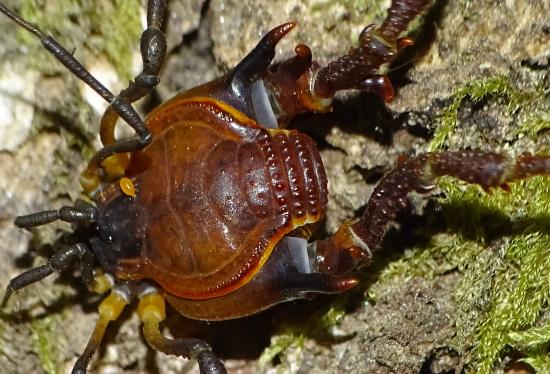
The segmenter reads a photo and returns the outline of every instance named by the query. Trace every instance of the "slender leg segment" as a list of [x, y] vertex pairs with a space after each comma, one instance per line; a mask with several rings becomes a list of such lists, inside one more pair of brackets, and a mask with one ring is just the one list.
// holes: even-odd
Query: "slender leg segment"
[[201, 340], [188, 338], [171, 339], [164, 336], [160, 330], [160, 324], [165, 318], [165, 302], [164, 297], [155, 292], [145, 294], [141, 297], [139, 302], [138, 311], [140, 318], [143, 323], [143, 329], [144, 335], [149, 345], [154, 349], [169, 355], [174, 355], [197, 360], [201, 374], [222, 374], [226, 373], [225, 367], [221, 362], [214, 354], [210, 346]]
[[89, 264], [94, 259], [92, 254], [84, 244], [79, 243], [74, 245], [65, 247], [56, 253], [49, 259], [47, 264], [29, 270], [17, 276], [10, 281], [2, 302], [2, 307], [6, 306], [9, 299], [13, 292], [28, 286], [45, 278], [55, 272], [61, 272], [68, 268], [73, 261], [78, 258], [81, 260], [82, 273], [85, 282], [93, 283], [93, 271]]
[[451, 176], [470, 183], [478, 184], [486, 191], [496, 187], [507, 188], [507, 183], [537, 175], [550, 175], [550, 156], [540, 156], [525, 154], [512, 161], [499, 153], [469, 152], [453, 152], [427, 153], [411, 159], [404, 157], [400, 159], [397, 166], [383, 178], [373, 192], [362, 217], [344, 222], [339, 229], [329, 240], [317, 242], [317, 250], [323, 261], [320, 265], [320, 271], [333, 274], [343, 274], [370, 263], [372, 253], [381, 249], [384, 237], [389, 223], [395, 219], [398, 213], [408, 205], [408, 193], [415, 192], [423, 194], [432, 191], [435, 186], [433, 182], [436, 177]]
[[113, 95], [109, 90], [87, 71], [85, 67], [68, 51], [53, 38], [47, 35], [36, 26], [28, 22], [1, 3], [0, 4], [0, 11], [19, 25], [37, 37], [46, 49], [72, 73], [95, 91], [110, 104], [104, 119], [105, 125], [102, 125], [102, 133], [107, 134], [114, 130], [116, 120], [120, 117], [130, 125], [137, 134], [137, 138], [106, 142], [104, 148], [97, 152], [90, 163], [87, 174], [83, 178], [83, 184], [88, 192], [97, 186], [98, 178], [93, 176], [93, 171], [97, 171], [103, 160], [114, 154], [136, 151], [150, 143], [151, 136], [142, 119], [131, 104], [152, 90], [158, 83], [158, 75], [166, 53], [166, 43], [164, 35], [160, 29], [165, 12], [166, 0], [150, 0], [148, 4], [148, 27], [142, 35], [141, 40], [142, 57], [144, 64], [143, 70], [130, 85], [117, 96]]
[[51, 210], [39, 212], [23, 216], [16, 217], [14, 224], [21, 228], [30, 228], [47, 224], [59, 220], [71, 223], [80, 224], [85, 224], [93, 222], [95, 219], [97, 212], [96, 208], [92, 205], [78, 199], [74, 207], [65, 206], [58, 210]]
[[0, 3], [0, 12], [2, 12], [16, 23], [37, 37], [46, 49], [72, 73], [95, 91], [112, 106], [118, 115], [122, 118], [136, 131], [138, 138], [116, 143], [101, 150], [96, 157], [103, 159], [114, 153], [130, 151], [140, 149], [150, 142], [150, 134], [143, 121], [129, 102], [117, 98], [102, 84], [86, 70], [84, 66], [68, 51], [53, 38], [45, 34], [36, 26], [28, 22]]
[[[148, 25], [146, 30], [142, 33], [140, 46], [143, 66], [142, 70], [129, 85], [126, 89], [122, 90], [117, 97], [130, 103], [134, 102], [142, 98], [153, 90], [160, 81], [159, 75], [160, 69], [164, 61], [167, 49], [165, 36], [161, 30], [163, 20], [167, 1], [163, 1], [149, 1], [147, 19]], [[103, 145], [109, 145], [115, 143], [115, 138], [114, 133], [117, 120], [120, 116], [111, 104], [106, 110], [103, 116], [101, 124], [100, 135]]]
[[112, 290], [111, 294], [102, 301], [98, 308], [99, 316], [92, 334], [84, 351], [78, 359], [73, 368], [72, 373], [75, 374], [85, 374], [90, 361], [94, 354], [97, 350], [102, 340], [109, 323], [116, 320], [120, 315], [125, 307], [131, 300], [132, 296], [130, 291], [126, 286], [122, 286]]
[[[143, 66], [141, 71], [129, 85], [126, 89], [122, 90], [115, 99], [116, 102], [122, 102], [128, 105], [142, 98], [153, 90], [160, 83], [159, 73], [165, 59], [167, 47], [165, 36], [161, 29], [166, 9], [166, 0], [149, 0], [147, 14], [147, 27], [141, 36], [140, 46]], [[113, 102], [104, 112], [101, 122], [100, 135], [104, 148], [95, 155], [82, 175], [81, 182], [86, 192], [89, 192], [96, 188], [99, 182], [99, 168], [104, 167], [109, 179], [123, 175], [129, 161], [129, 154], [116, 152], [108, 149], [122, 143], [115, 140], [115, 130], [118, 119], [122, 117]]]

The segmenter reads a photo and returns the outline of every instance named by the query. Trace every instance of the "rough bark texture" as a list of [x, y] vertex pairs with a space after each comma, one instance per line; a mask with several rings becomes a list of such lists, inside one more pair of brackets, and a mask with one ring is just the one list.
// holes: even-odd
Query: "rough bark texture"
[[[172, 335], [205, 337], [225, 360], [230, 371], [244, 373], [261, 371], [308, 373], [342, 372], [387, 373], [504, 372], [521, 356], [537, 369], [550, 368], [544, 343], [549, 342], [548, 295], [550, 265], [541, 248], [550, 248], [548, 209], [549, 204], [548, 179], [519, 186], [508, 195], [496, 193], [481, 201], [481, 191], [443, 180], [438, 199], [413, 201], [413, 213], [404, 215], [400, 229], [389, 232], [387, 250], [368, 271], [363, 284], [350, 294], [281, 306], [253, 318], [222, 324], [195, 323], [171, 314], [168, 325]], [[507, 152], [513, 156], [525, 151], [549, 152], [549, 116], [550, 4], [547, 0], [483, 1], [439, 1], [411, 28], [417, 44], [406, 52], [391, 74], [399, 96], [386, 107], [375, 98], [349, 93], [340, 95], [333, 114], [296, 125], [320, 141], [330, 185], [330, 200], [325, 232], [332, 233], [343, 219], [356, 215], [365, 204], [376, 181], [394, 165], [397, 156], [432, 150], [480, 148]], [[65, 205], [79, 196], [78, 175], [95, 146], [101, 104], [42, 50], [38, 43], [0, 16], [0, 281], [0, 285], [32, 265], [42, 264], [70, 227], [55, 224], [29, 233], [16, 229], [12, 223], [14, 216]], [[177, 91], [208, 81], [238, 62], [270, 27], [289, 20], [299, 20], [299, 27], [279, 46], [278, 57], [288, 57], [298, 42], [310, 45], [318, 62], [325, 63], [345, 52], [364, 26], [380, 20], [389, 1], [361, 0], [171, 0], [167, 36], [171, 51], [156, 95], [142, 104], [143, 111]], [[67, 373], [84, 347], [95, 321], [97, 298], [86, 293], [80, 281], [69, 274], [53, 276], [16, 294], [0, 320], [0, 373]], [[91, 7], [87, 1], [68, 0], [58, 1], [4, 1], [52, 33], [116, 92], [138, 67], [129, 69], [138, 54], [139, 0], [102, 0], [103, 7]], [[169, 373], [197, 371], [195, 363], [150, 352], [141, 337], [137, 318], [131, 307], [107, 337], [107, 342], [92, 366], [92, 373]], [[521, 289], [525, 282], [533, 287], [511, 310], [519, 310], [531, 300], [539, 300], [520, 316], [502, 312], [510, 302], [506, 289]], [[121, 21], [114, 22], [115, 9], [130, 9]]]

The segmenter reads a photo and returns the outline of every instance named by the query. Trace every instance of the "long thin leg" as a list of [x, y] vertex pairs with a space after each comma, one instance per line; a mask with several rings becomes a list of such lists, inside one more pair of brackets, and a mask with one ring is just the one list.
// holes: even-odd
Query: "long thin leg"
[[[105, 100], [110, 103], [110, 107], [133, 128], [137, 135], [137, 138], [116, 142], [105, 147], [94, 156], [93, 162], [99, 164], [107, 157], [113, 154], [123, 152], [129, 152], [141, 149], [151, 141], [150, 133], [143, 121], [127, 99], [122, 96], [115, 96], [103, 85], [85, 69], [83, 65], [68, 51], [53, 38], [45, 34], [36, 26], [23, 19], [0, 2], [0, 11], [19, 25], [37, 37], [48, 51], [70, 71], [100, 95]], [[162, 44], [157, 42], [158, 38], [152, 36], [143, 38], [147, 41], [151, 42], [152, 47], [149, 52], [152, 61], [156, 61], [156, 53], [162, 49], [156, 47]], [[149, 8], [156, 9], [157, 4], [162, 5], [165, 1], [150, 0]], [[157, 23], [158, 13], [154, 18]], [[153, 62], [151, 66], [156, 65]]]
[[319, 266], [321, 272], [336, 274], [344, 274], [360, 265], [369, 265], [372, 253], [381, 249], [384, 237], [389, 223], [395, 219], [398, 213], [408, 205], [408, 193], [415, 192], [423, 194], [430, 192], [434, 188], [433, 179], [442, 176], [452, 176], [467, 182], [478, 184], [486, 190], [498, 187], [507, 188], [507, 183], [527, 178], [534, 175], [550, 175], [550, 156], [539, 156], [524, 154], [513, 161], [500, 154], [470, 151], [472, 152], [454, 152], [426, 153], [412, 159], [403, 157], [395, 168], [382, 179], [374, 191], [361, 218], [345, 222], [329, 240], [317, 242], [317, 251], [324, 260]]
[[[6, 292], [2, 301], [2, 307], [6, 306], [9, 299], [13, 292], [28, 286], [45, 278], [55, 272], [61, 272], [68, 268], [74, 259], [78, 258], [82, 258], [89, 253], [91, 254], [84, 244], [79, 243], [74, 245], [64, 247], [53, 255], [49, 259], [47, 264], [29, 270], [17, 276], [10, 281], [7, 287]], [[87, 271], [83, 271], [83, 276], [92, 282], [89, 277], [89, 273]]]
[[74, 207], [66, 206], [63, 207], [58, 210], [49, 210], [35, 213], [23, 216], [16, 217], [14, 224], [21, 228], [30, 228], [47, 224], [59, 220], [71, 223], [89, 223], [95, 220], [97, 213], [96, 208], [90, 204], [84, 202], [78, 199]]
[[[141, 72], [130, 82], [128, 87], [120, 92], [117, 98], [130, 104], [142, 98], [153, 90], [160, 83], [159, 73], [165, 59], [167, 47], [165, 36], [161, 28], [166, 9], [166, 0], [149, 0], [147, 14], [147, 29], [142, 32], [140, 46], [143, 66]], [[105, 148], [117, 143], [115, 136], [115, 130], [120, 114], [113, 105], [109, 105], [101, 119], [100, 136]], [[97, 186], [98, 180], [98, 171], [101, 163], [108, 155], [100, 152], [96, 154], [83, 174], [83, 185], [88, 192]], [[128, 162], [128, 155], [118, 154], [109, 162], [109, 166], [106, 171], [112, 177], [123, 173]]]
[[132, 295], [129, 289], [124, 286], [113, 289], [110, 295], [103, 300], [98, 308], [99, 316], [92, 334], [84, 351], [80, 356], [74, 366], [71, 374], [85, 374], [90, 361], [92, 357], [97, 350], [102, 340], [109, 323], [118, 319], [124, 308], [132, 300]]
[[[113, 94], [94, 77], [90, 74], [76, 58], [53, 38], [45, 34], [36, 26], [26, 21], [12, 11], [4, 5], [0, 3], [0, 11], [26, 30], [35, 35], [41, 42], [46, 49], [71, 72], [89, 86], [114, 107], [117, 113], [135, 130], [138, 135], [140, 144], [147, 144], [150, 140], [150, 134], [140, 117], [130, 104], [122, 100], [118, 100]], [[119, 152], [115, 149], [114, 152]]]
[[214, 354], [210, 346], [201, 340], [188, 338], [171, 339], [167, 338], [161, 333], [159, 324], [165, 319], [165, 304], [164, 297], [155, 292], [151, 292], [141, 297], [138, 308], [138, 312], [141, 320], [144, 324], [143, 329], [144, 335], [149, 345], [154, 349], [169, 355], [174, 355], [197, 360], [201, 374], [222, 374], [226, 373], [225, 367], [221, 362]]

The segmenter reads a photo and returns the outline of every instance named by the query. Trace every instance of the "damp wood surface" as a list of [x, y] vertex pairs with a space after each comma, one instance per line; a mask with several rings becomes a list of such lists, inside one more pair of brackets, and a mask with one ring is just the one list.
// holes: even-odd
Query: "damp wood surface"
[[[386, 248], [365, 271], [362, 284], [351, 293], [282, 305], [258, 316], [226, 323], [197, 323], [170, 313], [166, 330], [173, 335], [206, 338], [233, 373], [443, 373], [455, 368], [456, 372], [502, 373], [521, 368], [550, 372], [547, 347], [550, 340], [548, 304], [550, 293], [550, 179], [535, 178], [511, 186], [511, 191], [486, 193], [450, 179], [439, 180], [437, 193], [429, 199], [413, 199], [413, 208], [388, 235]], [[550, 5], [546, 0], [474, 1], [437, 1], [410, 31], [417, 43], [403, 54], [390, 74], [398, 95], [389, 106], [370, 96], [347, 93], [338, 96], [333, 114], [323, 117], [314, 116], [294, 125], [318, 140], [330, 183], [329, 210], [320, 234], [333, 232], [341, 221], [360, 213], [379, 177], [392, 168], [399, 154], [415, 155], [424, 151], [477, 149], [504, 152], [512, 157], [525, 152], [550, 153]], [[59, 223], [28, 232], [13, 227], [14, 216], [62, 206], [79, 197], [78, 174], [98, 146], [97, 133], [103, 104], [46, 53], [37, 41], [0, 16], [0, 285], [32, 266], [41, 265], [70, 228]], [[143, 112], [181, 90], [215, 78], [239, 61], [270, 28], [292, 19], [300, 25], [278, 47], [279, 58], [289, 57], [297, 43], [310, 44], [315, 58], [323, 64], [346, 52], [364, 26], [381, 20], [390, 1], [360, 0], [171, 0], [167, 28], [169, 53], [158, 89], [154, 96], [137, 105]], [[98, 298], [87, 293], [81, 281], [70, 273], [55, 275], [14, 295], [0, 322], [0, 373], [68, 373], [84, 347], [95, 322]], [[55, 36], [110, 88], [120, 90], [140, 67], [138, 53], [145, 4], [137, 0], [108, 0], [95, 7], [81, 0], [9, 0], [4, 2]], [[106, 343], [90, 367], [92, 373], [165, 373], [198, 372], [195, 363], [153, 352], [145, 345], [135, 311], [130, 308], [107, 336]]]

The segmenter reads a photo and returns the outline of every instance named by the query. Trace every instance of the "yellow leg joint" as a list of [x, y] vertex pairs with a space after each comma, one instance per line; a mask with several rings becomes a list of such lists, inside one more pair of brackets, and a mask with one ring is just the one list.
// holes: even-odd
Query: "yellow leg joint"
[[98, 309], [100, 318], [101, 320], [112, 321], [116, 320], [119, 316], [127, 304], [127, 301], [115, 292], [111, 292], [111, 294], [101, 302]]
[[85, 373], [88, 365], [93, 355], [97, 350], [103, 338], [107, 327], [110, 322], [116, 320], [120, 315], [128, 301], [120, 295], [115, 292], [110, 292], [112, 293], [101, 302], [98, 309], [99, 313], [99, 317], [97, 321], [93, 332], [84, 351], [75, 364], [72, 373]]
[[85, 193], [88, 194], [92, 193], [100, 184], [100, 180], [97, 168], [92, 168], [88, 167], [80, 176], [80, 183]]
[[91, 291], [98, 294], [102, 294], [110, 290], [114, 286], [114, 281], [112, 277], [103, 273], [103, 271], [99, 268], [94, 270], [94, 283], [90, 290]]
[[[112, 181], [123, 176], [130, 163], [130, 153], [118, 153], [108, 157], [99, 165], [96, 163], [90, 163], [88, 166], [80, 176], [80, 183], [85, 193], [89, 195], [97, 189], [102, 181]], [[99, 170], [103, 168], [103, 173]]]
[[165, 307], [165, 302], [164, 297], [157, 293], [151, 293], [146, 295], [141, 298], [138, 307], [138, 314], [142, 322], [147, 325], [156, 322], [157, 324], [162, 321], [166, 318]]
[[108, 157], [102, 161], [101, 165], [104, 169], [108, 177], [106, 178], [110, 180], [118, 178], [124, 175], [127, 168], [130, 162], [130, 153], [118, 153]]
[[152, 292], [141, 297], [138, 308], [138, 313], [140, 318], [143, 323], [143, 330], [144, 336], [149, 345], [154, 349], [169, 355], [181, 356], [190, 359], [198, 360], [200, 373], [214, 373], [225, 374], [226, 371], [223, 365], [212, 352], [211, 347], [207, 344], [197, 339], [181, 338], [174, 339], [165, 337], [162, 333], [160, 327], [160, 322], [165, 319], [165, 300], [163, 296], [156, 292]]

